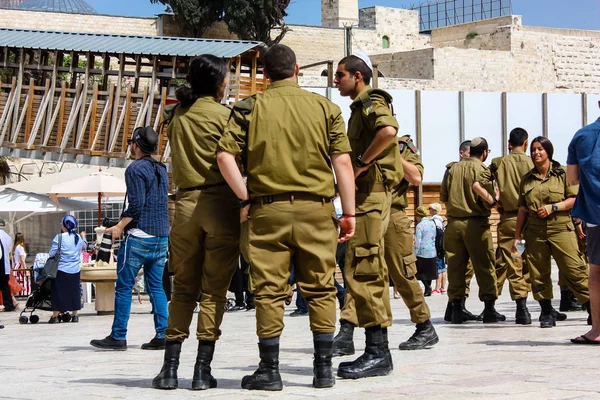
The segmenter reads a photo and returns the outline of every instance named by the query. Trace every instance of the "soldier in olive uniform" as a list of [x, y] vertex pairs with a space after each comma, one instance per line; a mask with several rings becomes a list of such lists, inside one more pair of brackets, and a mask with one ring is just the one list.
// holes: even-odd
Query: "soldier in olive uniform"
[[[468, 297], [470, 293], [470, 284], [472, 279], [474, 275], [474, 271], [473, 266], [471, 260], [469, 260], [466, 270], [465, 275], [466, 297]], [[470, 150], [471, 140], [465, 140], [460, 144], [459, 149], [459, 161], [470, 156]], [[463, 302], [463, 317], [464, 321], [470, 321], [478, 319], [479, 317], [473, 314], [468, 310]], [[449, 299], [445, 312], [444, 319], [447, 322], [451, 322], [452, 310], [452, 303]], [[456, 162], [452, 162], [446, 165], [446, 170], [445, 174], [447, 174], [449, 170]]]
[[200, 293], [201, 303], [198, 319], [196, 334], [199, 344], [192, 382], [192, 390], [201, 390], [216, 387], [217, 382], [211, 374], [211, 363], [216, 343], [221, 333], [220, 328], [226, 302], [226, 294], [238, 262], [240, 225], [237, 216], [239, 209], [237, 198], [227, 185], [217, 166], [216, 156], [217, 144], [226, 125], [231, 110], [221, 104], [227, 80], [227, 63], [221, 58], [210, 55], [202, 55], [192, 61], [187, 79], [191, 86], [177, 90], [177, 97], [180, 102], [166, 117], [169, 122], [167, 131], [170, 141], [174, 182], [177, 187], [175, 214], [170, 236], [170, 270], [174, 272], [174, 288], [170, 302], [164, 362], [161, 372], [153, 381], [153, 387], [160, 389], [174, 389], [178, 387], [177, 371], [182, 342], [189, 337], [189, 329]]
[[525, 154], [528, 143], [528, 134], [523, 128], [515, 128], [510, 132], [508, 146], [510, 153], [506, 156], [493, 159], [489, 169], [495, 177], [500, 191], [499, 204], [499, 211], [501, 218], [497, 228], [496, 273], [498, 281], [498, 295], [500, 295], [505, 281], [508, 276], [511, 299], [516, 303], [515, 323], [526, 325], [531, 324], [531, 317], [526, 305], [529, 288], [523, 273], [522, 260], [512, 257], [512, 246], [517, 219], [519, 194], [519, 187], [521, 180], [533, 167], [532, 159]]
[[542, 311], [539, 319], [541, 328], [555, 327], [557, 321], [565, 320], [567, 315], [557, 311], [552, 307], [553, 289], [551, 275], [551, 258], [552, 256], [570, 289], [581, 303], [587, 306], [589, 301], [588, 280], [588, 267], [579, 249], [575, 232], [570, 213], [577, 195], [578, 186], [568, 186], [566, 171], [556, 162], [552, 160], [554, 150], [549, 138], [537, 137], [531, 142], [530, 153], [535, 167], [523, 177], [520, 185], [519, 208], [512, 251], [516, 251], [517, 243], [522, 237], [525, 241], [524, 261], [528, 267], [534, 298], [539, 301]]
[[444, 247], [448, 260], [448, 295], [452, 303], [452, 324], [459, 324], [463, 322], [463, 306], [466, 298], [465, 271], [470, 257], [472, 261], [479, 286], [479, 298], [485, 305], [483, 316], [483, 323], [504, 321], [505, 317], [495, 311], [495, 302], [497, 298], [497, 283], [494, 264], [493, 244], [489, 221], [490, 207], [497, 203], [497, 195], [493, 194], [493, 181], [490, 171], [483, 163], [487, 158], [489, 151], [487, 141], [482, 138], [474, 138], [471, 143], [470, 156], [455, 164], [448, 170], [441, 185], [440, 198], [446, 204], [448, 223], [444, 237]]
[[[400, 344], [399, 349], [404, 350], [422, 349], [436, 344], [439, 339], [430, 320], [430, 310], [425, 301], [423, 292], [416, 278], [416, 258], [413, 251], [413, 235], [410, 228], [411, 223], [405, 211], [408, 204], [408, 190], [410, 185], [419, 185], [422, 179], [423, 169], [418, 150], [408, 134], [398, 139], [404, 174], [404, 179], [392, 190], [392, 201], [390, 221], [385, 236], [385, 260], [392, 280], [396, 289], [401, 295], [410, 312], [412, 322], [416, 324], [416, 331], [407, 341]], [[356, 310], [354, 302], [350, 295], [341, 313], [340, 324], [340, 330], [334, 339], [334, 355], [349, 355], [354, 354], [353, 331], [357, 323]]]
[[[236, 103], [223, 137], [219, 143], [218, 164], [226, 180], [241, 200], [242, 250], [250, 266], [250, 284], [255, 294], [258, 343], [261, 361], [255, 373], [242, 379], [242, 388], [253, 390], [282, 390], [282, 381], [279, 372], [279, 342], [283, 327], [284, 304], [293, 261], [297, 285], [307, 302], [314, 343], [314, 371], [313, 386], [319, 388], [332, 387], [335, 382], [331, 363], [336, 314], [336, 290], [334, 285], [335, 253], [338, 240], [338, 224], [332, 199], [335, 193], [332, 166], [336, 174], [342, 205], [340, 241], [348, 240], [354, 233], [354, 186], [349, 144], [340, 108], [322, 96], [301, 89], [296, 82], [299, 70], [294, 52], [285, 45], [273, 45], [264, 55], [265, 73], [272, 83], [265, 92]], [[247, 176], [247, 188], [236, 163], [236, 155], [241, 155]]]
[[388, 348], [387, 329], [392, 321], [389, 293], [389, 278], [384, 249], [384, 236], [390, 219], [391, 190], [402, 181], [404, 174], [396, 137], [398, 124], [390, 108], [392, 99], [389, 93], [369, 87], [373, 71], [369, 58], [364, 53], [346, 57], [339, 62], [336, 73], [335, 82], [342, 96], [349, 96], [353, 101], [351, 105], [351, 115], [348, 125], [348, 135], [352, 149], [352, 158], [355, 162], [354, 174], [356, 182], [356, 235], [349, 241], [344, 272], [350, 295], [355, 303], [357, 325], [366, 328], [366, 352], [354, 362], [341, 363], [338, 369], [338, 376], [345, 378], [358, 378], [388, 374], [393, 368], [391, 355]]

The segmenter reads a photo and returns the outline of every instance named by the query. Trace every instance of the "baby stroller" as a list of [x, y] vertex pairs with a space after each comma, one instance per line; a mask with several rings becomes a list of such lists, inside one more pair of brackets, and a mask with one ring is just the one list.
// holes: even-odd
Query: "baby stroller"
[[[51, 298], [51, 279], [47, 279], [42, 281], [28, 298], [25, 307], [20, 314], [19, 319], [19, 323], [24, 324], [28, 322], [35, 324], [39, 322], [39, 316], [33, 313], [38, 309], [46, 311], [52, 311]], [[29, 317], [26, 316], [27, 313], [29, 313]]]
[[[33, 266], [35, 286], [36, 287], [28, 298], [25, 307], [20, 314], [19, 321], [22, 325], [30, 322], [35, 325], [39, 320], [39, 315], [32, 314], [38, 309], [46, 311], [52, 311], [51, 302], [51, 280], [45, 279], [41, 276], [41, 272], [49, 256], [48, 253], [37, 253]], [[29, 313], [29, 316], [23, 315]]]

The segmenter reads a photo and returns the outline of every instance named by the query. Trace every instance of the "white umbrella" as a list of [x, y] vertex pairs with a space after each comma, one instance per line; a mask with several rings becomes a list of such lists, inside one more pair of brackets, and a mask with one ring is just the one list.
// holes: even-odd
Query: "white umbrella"
[[98, 200], [98, 226], [100, 226], [101, 218], [101, 206], [102, 196], [106, 197], [123, 196], [126, 192], [126, 185], [124, 179], [116, 177], [108, 173], [100, 171], [92, 173], [88, 175], [74, 180], [53, 185], [47, 194], [58, 204], [58, 197], [88, 197], [97, 196]]
[[96, 207], [95, 203], [66, 199], [62, 199], [57, 205], [49, 196], [40, 194], [16, 191], [10, 188], [6, 188], [0, 192], [0, 214], [7, 217], [6, 222], [10, 224], [11, 237], [14, 233], [14, 225], [34, 215], [38, 214], [75, 211], [92, 209]]

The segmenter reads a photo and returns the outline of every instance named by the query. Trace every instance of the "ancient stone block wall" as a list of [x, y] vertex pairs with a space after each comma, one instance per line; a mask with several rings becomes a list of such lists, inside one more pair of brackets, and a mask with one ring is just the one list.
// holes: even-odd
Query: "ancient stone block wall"
[[0, 27], [9, 28], [40, 30], [49, 30], [73, 32], [98, 33], [153, 36], [157, 36], [157, 25], [156, 18], [152, 17], [147, 18], [114, 16], [86, 14], [55, 13], [24, 10], [18, 10], [0, 9]]
[[389, 54], [383, 54], [371, 56], [371, 61], [378, 66], [380, 72], [386, 77], [399, 77], [411, 79], [434, 79], [434, 48], [406, 52]]
[[518, 27], [522, 25], [522, 17], [518, 16], [507, 16], [435, 29], [431, 33], [431, 46], [438, 47], [473, 48], [489, 50], [502, 50], [509, 51], [511, 46], [510, 34], [513, 27]]

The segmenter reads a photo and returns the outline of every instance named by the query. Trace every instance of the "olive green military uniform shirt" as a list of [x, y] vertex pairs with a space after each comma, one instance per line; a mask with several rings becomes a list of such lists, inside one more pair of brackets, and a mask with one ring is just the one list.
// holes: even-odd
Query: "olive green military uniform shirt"
[[218, 149], [236, 155], [241, 154], [248, 177], [248, 186], [251, 197], [266, 196], [292, 192], [303, 192], [329, 198], [334, 196], [334, 183], [330, 155], [337, 153], [350, 153], [351, 149], [345, 131], [345, 125], [340, 108], [323, 96], [301, 89], [295, 82], [285, 81], [278, 81], [271, 84], [266, 91], [238, 102], [233, 108], [229, 122], [223, 136], [218, 145]]
[[447, 216], [457, 218], [478, 217], [489, 217], [491, 213], [488, 204], [473, 191], [472, 187], [475, 182], [479, 182], [488, 192], [493, 193], [493, 185], [492, 176], [489, 169], [479, 159], [470, 157], [456, 163], [451, 163], [443, 179], [440, 191], [440, 200], [446, 204]]
[[[409, 135], [405, 135], [398, 139], [399, 151], [402, 158], [411, 164], [416, 166], [420, 173], [421, 177], [423, 176], [424, 168], [420, 158], [420, 153]], [[398, 208], [405, 209], [408, 205], [408, 191], [410, 184], [404, 177], [401, 182], [392, 190], [392, 206]]]
[[[390, 126], [398, 130], [398, 123], [390, 108], [392, 98], [387, 92], [366, 86], [354, 100], [350, 106], [351, 114], [348, 124], [348, 136], [352, 150], [352, 159], [354, 160], [365, 152], [372, 142], [379, 129]], [[372, 161], [376, 161], [378, 168], [372, 167], [356, 179], [357, 183], [372, 183], [383, 182], [388, 188], [392, 188], [400, 183], [404, 175], [400, 155], [397, 150], [398, 142], [394, 140]]]
[[500, 196], [499, 201], [503, 210], [507, 212], [517, 212], [519, 205], [519, 189], [522, 178], [534, 167], [531, 158], [522, 151], [513, 150], [507, 155], [503, 157], [494, 158], [490, 166], [490, 171], [496, 178], [500, 191]]
[[226, 182], [219, 171], [216, 159], [217, 146], [228, 120], [231, 110], [227, 107], [215, 101], [213, 97], [207, 96], [198, 99], [192, 106], [185, 108], [178, 106], [174, 109], [173, 115], [167, 129], [167, 133], [171, 149], [171, 155], [173, 170], [173, 177], [175, 185], [181, 189], [191, 188], [206, 185], [213, 185]]
[[526, 174], [521, 181], [520, 189], [519, 206], [527, 207], [530, 217], [537, 215], [537, 210], [543, 206], [556, 203], [561, 202], [568, 198], [577, 196], [579, 186], [569, 186], [567, 182], [565, 169], [561, 167], [558, 169], [551, 169], [545, 178], [539, 177], [535, 168]]

